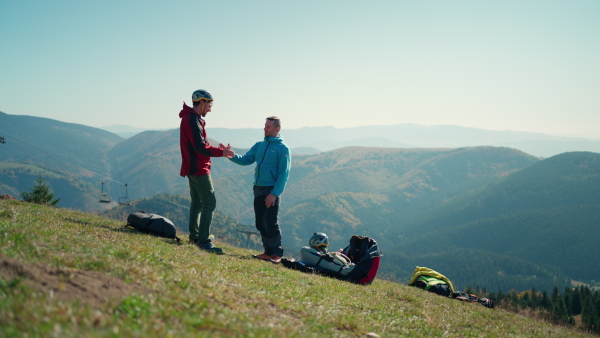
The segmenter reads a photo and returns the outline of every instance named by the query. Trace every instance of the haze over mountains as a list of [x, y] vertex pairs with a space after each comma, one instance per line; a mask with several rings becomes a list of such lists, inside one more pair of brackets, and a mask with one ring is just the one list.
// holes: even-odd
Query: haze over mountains
[[[287, 143], [295, 149], [294, 154], [312, 154], [349, 146], [412, 148], [453, 148], [475, 146], [493, 146], [514, 148], [532, 155], [545, 158], [569, 151], [585, 151], [600, 152], [600, 140], [582, 138], [559, 136], [538, 133], [509, 131], [496, 131], [449, 125], [427, 126], [407, 123], [403, 124], [384, 126], [367, 126], [351, 128], [319, 127], [307, 127], [296, 129], [283, 129], [282, 133]], [[241, 148], [248, 148], [258, 140], [262, 134], [262, 129], [251, 128], [243, 129], [211, 128], [209, 123], [209, 136], [214, 139]], [[129, 137], [140, 132], [140, 129], [126, 126], [114, 126], [104, 128], [123, 137]]]
[[[588, 257], [598, 257], [600, 234], [600, 154], [575, 148], [550, 158], [494, 143], [511, 141], [542, 145], [548, 152], [552, 143], [569, 148], [583, 141], [590, 149], [597, 146], [595, 141], [578, 140], [564, 146], [562, 137], [551, 140], [537, 134], [523, 135], [510, 139], [511, 132], [488, 132], [466, 128], [402, 125], [398, 126], [338, 129], [325, 127], [288, 130], [284, 135], [289, 145], [318, 148], [322, 152], [310, 154], [293, 153], [290, 180], [283, 196], [281, 214], [286, 254], [294, 255], [314, 231], [323, 231], [329, 234], [333, 249], [344, 247], [352, 234], [371, 236], [379, 241], [384, 252], [381, 270], [382, 277], [400, 280], [409, 278], [415, 265], [438, 269], [460, 285], [482, 286], [492, 290], [526, 289], [551, 290], [553, 286], [565, 287], [571, 278], [584, 281], [600, 280], [600, 263]], [[18, 197], [22, 191], [29, 190], [41, 172], [61, 202], [58, 206], [122, 217], [138, 207], [170, 217], [184, 232], [187, 224], [186, 199], [188, 195], [187, 179], [179, 177], [179, 130], [146, 131], [127, 139], [103, 130], [41, 118], [0, 114], [0, 136], [6, 136], [7, 144], [0, 144], [0, 193]], [[219, 225], [213, 230], [226, 241], [236, 236], [232, 222], [253, 224], [251, 188], [253, 167], [241, 167], [218, 157], [213, 162], [213, 176], [218, 198]], [[371, 128], [383, 138], [392, 139], [395, 132], [413, 136], [413, 142], [427, 142], [427, 136], [437, 129], [448, 143], [430, 147], [355, 146], [326, 150], [335, 143], [356, 142], [355, 133], [368, 140]], [[231, 143], [240, 154], [248, 147], [261, 138], [261, 129], [230, 130], [208, 127], [209, 136], [216, 142]], [[113, 203], [97, 203], [103, 180], [105, 192], [113, 196]], [[120, 206], [115, 202], [125, 194], [137, 201], [131, 206]], [[458, 148], [453, 146], [470, 138], [491, 142], [466, 144]], [[393, 130], [391, 134], [384, 133], [382, 128]]]

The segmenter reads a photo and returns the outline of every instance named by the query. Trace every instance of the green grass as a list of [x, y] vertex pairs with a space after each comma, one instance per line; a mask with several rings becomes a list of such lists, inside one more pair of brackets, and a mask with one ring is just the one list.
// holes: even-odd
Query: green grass
[[79, 300], [67, 301], [58, 299], [45, 290], [32, 287], [21, 277], [0, 281], [0, 337], [39, 336], [77, 337], [81, 336], [198, 337], [356, 337], [374, 333], [382, 337], [413, 336], [492, 336], [586, 336], [581, 333], [496, 309], [489, 309], [477, 304], [469, 304], [431, 294], [415, 288], [376, 279], [371, 286], [362, 286], [296, 271], [250, 258], [251, 251], [223, 244], [226, 254], [219, 256], [203, 252], [191, 245], [178, 245], [172, 240], [141, 234], [132, 229], [124, 229], [122, 223], [80, 212], [28, 204], [15, 201], [0, 201], [0, 255], [17, 259], [28, 264], [42, 264], [54, 269], [67, 268], [92, 271], [120, 278], [128, 283], [137, 283], [153, 291], [128, 294], [120, 298], [94, 305]]

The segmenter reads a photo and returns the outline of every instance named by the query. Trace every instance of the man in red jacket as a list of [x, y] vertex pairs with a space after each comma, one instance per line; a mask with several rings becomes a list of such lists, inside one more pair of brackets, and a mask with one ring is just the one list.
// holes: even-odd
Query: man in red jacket
[[189, 107], [184, 103], [183, 108], [179, 114], [181, 119], [180, 130], [180, 144], [182, 159], [180, 175], [188, 177], [191, 199], [189, 218], [189, 234], [190, 242], [198, 246], [202, 249], [213, 253], [222, 254], [222, 249], [215, 246], [209, 238], [213, 212], [216, 207], [216, 199], [210, 174], [211, 162], [211, 157], [226, 157], [231, 158], [234, 154], [230, 147], [226, 147], [221, 144], [217, 148], [210, 145], [206, 134], [204, 117], [211, 111], [213, 100], [212, 95], [205, 90], [196, 90], [192, 95], [193, 107]]

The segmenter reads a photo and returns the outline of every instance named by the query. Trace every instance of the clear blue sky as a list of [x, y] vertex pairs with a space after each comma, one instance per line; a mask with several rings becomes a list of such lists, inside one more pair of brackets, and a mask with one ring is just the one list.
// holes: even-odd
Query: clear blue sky
[[0, 111], [10, 114], [39, 116], [97, 127], [118, 124], [158, 129], [179, 127], [178, 113], [184, 100], [190, 105], [192, 91], [204, 87], [216, 97], [213, 111], [207, 117], [208, 127], [261, 128], [267, 115], [279, 115], [287, 129], [314, 126], [346, 127], [408, 123], [429, 125], [448, 124], [488, 129], [526, 131], [600, 138], [600, 0], [413, 1], [156, 1], [54, 1], [0, 0]]

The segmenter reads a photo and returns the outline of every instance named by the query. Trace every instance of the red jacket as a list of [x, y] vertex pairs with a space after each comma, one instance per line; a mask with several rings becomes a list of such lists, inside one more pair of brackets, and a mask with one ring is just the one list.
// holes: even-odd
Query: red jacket
[[205, 175], [210, 174], [211, 162], [210, 157], [223, 157], [223, 150], [216, 147], [210, 146], [205, 129], [205, 122], [202, 117], [184, 102], [183, 108], [179, 114], [181, 119], [180, 130], [180, 145], [182, 160], [180, 175], [184, 177], [188, 175]]

